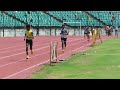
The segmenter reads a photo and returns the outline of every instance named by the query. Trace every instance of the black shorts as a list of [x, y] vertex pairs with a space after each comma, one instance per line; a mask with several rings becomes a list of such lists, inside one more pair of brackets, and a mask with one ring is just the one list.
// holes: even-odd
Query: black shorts
[[67, 38], [61, 38], [61, 42], [64, 42], [62, 41], [66, 42], [67, 40]]
[[31, 46], [30, 47], [33, 45], [33, 41], [31, 40], [26, 39], [26, 46], [27, 44]]

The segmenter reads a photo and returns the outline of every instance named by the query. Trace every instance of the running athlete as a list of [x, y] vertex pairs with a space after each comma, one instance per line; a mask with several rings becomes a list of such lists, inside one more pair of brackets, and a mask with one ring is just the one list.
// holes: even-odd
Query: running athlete
[[93, 42], [91, 46], [93, 47], [96, 43], [97, 35], [97, 31], [94, 27], [91, 31], [92, 35], [92, 38]]
[[32, 30], [30, 29], [30, 25], [26, 25], [26, 28], [24, 40], [26, 40], [26, 59], [28, 59], [29, 58], [28, 53], [28, 46], [30, 45], [31, 54], [33, 54], [32, 48], [33, 44], [33, 40], [34, 38]]
[[106, 24], [105, 27], [106, 36], [108, 36], [108, 30], [109, 28]]
[[93, 25], [90, 30], [93, 37]]
[[109, 26], [108, 31], [108, 37], [111, 36], [112, 32], [112, 30], [111, 26]]
[[115, 28], [111, 25], [110, 27], [111, 31], [111, 37], [113, 33], [113, 28]]
[[62, 48], [62, 52], [64, 52], [64, 50], [66, 47], [67, 37], [68, 33], [66, 29], [65, 31], [65, 24], [62, 24], [62, 29], [60, 34], [61, 36]]
[[102, 44], [102, 40], [101, 35], [102, 31], [100, 27], [98, 27], [97, 30], [96, 35], [99, 40], [100, 38], [100, 40]]
[[89, 27], [86, 27], [84, 31], [84, 39], [86, 35], [88, 40], [89, 42], [90, 40], [90, 38], [89, 33], [90, 35]]

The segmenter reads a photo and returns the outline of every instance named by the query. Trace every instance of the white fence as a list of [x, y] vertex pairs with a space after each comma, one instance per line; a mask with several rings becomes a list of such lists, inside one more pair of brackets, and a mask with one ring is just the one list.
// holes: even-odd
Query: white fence
[[[4, 29], [4, 37], [24, 36], [25, 33], [25, 29]], [[72, 35], [80, 36], [79, 35], [84, 35], [84, 30], [83, 29], [80, 32], [79, 29], [68, 29], [69, 32], [69, 35], [73, 36]], [[45, 36], [46, 35], [46, 36], [50, 36], [50, 29], [39, 29], [39, 34], [41, 36], [44, 35]], [[60, 35], [60, 32], [61, 30], [60, 29], [51, 29], [51, 34], [52, 36], [55, 36], [55, 35], [57, 36]], [[3, 30], [2, 29], [0, 29], [0, 37], [3, 37]], [[33, 32], [35, 37], [37, 32], [36, 32], [36, 29], [33, 29]], [[105, 32], [104, 29], [102, 30], [102, 34], [105, 35]], [[15, 32], [17, 32], [15, 33]], [[114, 33], [114, 32], [113, 32]], [[15, 35], [16, 34], [16, 35]]]

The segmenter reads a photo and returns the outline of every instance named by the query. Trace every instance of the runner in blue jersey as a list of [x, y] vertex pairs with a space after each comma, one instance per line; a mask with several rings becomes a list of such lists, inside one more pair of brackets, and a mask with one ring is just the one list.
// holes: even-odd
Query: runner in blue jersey
[[62, 47], [62, 52], [64, 52], [64, 50], [66, 47], [67, 37], [68, 33], [66, 29], [65, 28], [65, 24], [63, 22], [62, 26], [62, 29], [60, 33], [61, 37]]

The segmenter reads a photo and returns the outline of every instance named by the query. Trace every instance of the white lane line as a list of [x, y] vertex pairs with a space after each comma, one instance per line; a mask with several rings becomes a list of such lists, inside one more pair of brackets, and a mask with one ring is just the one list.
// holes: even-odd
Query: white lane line
[[[7, 56], [1, 57], [0, 59], [2, 59], [14, 56], [19, 55], [27, 52], [22, 52], [20, 53], [14, 54]], [[41, 49], [43, 49], [47, 47], [49, 47], [49, 45], [46, 46], [41, 48], [34, 49], [33, 51], [37, 51]], [[30, 52], [30, 51], [29, 50], [29, 52]]]
[[[24, 46], [26, 44], [21, 44], [23, 45], [12, 46], [7, 48], [4, 48], [0, 49], [0, 52], [2, 50], [6, 50], [7, 49], [16, 47], [20, 46]], [[55, 40], [59, 40], [57, 39], [44, 39], [44, 40], [48, 40], [52, 41]], [[40, 42], [38, 41], [34, 44], [38, 43]], [[44, 41], [42, 42], [39, 43], [42, 43], [46, 41]], [[25, 43], [25, 41], [23, 42]], [[71, 40], [71, 39], [70, 38], [70, 40]]]
[[43, 64], [49, 62], [49, 60], [48, 60], [46, 61], [45, 61], [41, 63], [39, 63], [30, 67], [18, 72], [8, 76], [4, 78], [1, 79], [7, 79], [18, 74], [30, 69]]
[[[11, 44], [11, 42], [7, 43], [2, 43], [2, 41], [0, 46], [11, 45], [15, 45], [20, 44], [24, 43], [24, 41], [20, 41], [19, 43], [12, 42]], [[8, 42], [8, 41], [7, 40], [7, 42]], [[20, 43], [20, 42], [21, 42], [22, 43]]]
[[[12, 50], [8, 50], [0, 52], [0, 53], [4, 53], [8, 52], [15, 51], [23, 49], [25, 49], [25, 47], [23, 48]], [[50, 43], [39, 44], [38, 42], [37, 42], [39, 45], [34, 45], [36, 46], [45, 45]], [[56, 40], [58, 39], [53, 39]], [[36, 44], [35, 42], [34, 44]], [[71, 39], [70, 38], [70, 40], [71, 40]], [[41, 41], [41, 43], [42, 43], [42, 42]]]
[[[18, 74], [28, 70], [32, 68], [36, 67], [45, 63], [49, 62], [49, 58], [48, 60], [41, 63], [39, 63], [30, 67], [27, 68], [18, 72], [8, 76], [4, 78], [1, 79], [7, 79]], [[92, 43], [88, 43], [88, 44], [80, 47], [80, 48], [78, 49], [83, 48], [86, 46], [90, 45]], [[59, 57], [60, 57], [66, 54], [63, 54], [58, 56]], [[104, 39], [102, 40], [106, 40], [108, 39]], [[79, 48], [75, 49], [76, 50]], [[65, 53], [67, 54], [69, 53]], [[70, 51], [69, 52], [70, 54]]]
[[[18, 72], [8, 76], [4, 78], [1, 79], [6, 79], [16, 75], [30, 69], [43, 64], [49, 62], [49, 58], [48, 60], [41, 63], [39, 63], [30, 67], [27, 68]], [[81, 47], [79, 48], [82, 48], [90, 44], [92, 43], [90, 43]], [[63, 55], [59, 55], [58, 57], [65, 55], [65, 54], [61, 54]], [[65, 53], [67, 54], [69, 53]], [[70, 51], [69, 50], [69, 52], [70, 52]]]
[[[7, 49], [16, 47], [21, 46], [25, 46], [25, 42], [24, 40], [24, 44], [15, 46], [7, 47], [9, 48], [4, 48], [0, 49], [0, 52], [2, 50], [6, 50]], [[36, 41], [38, 42], [35, 43], [44, 43], [42, 42]], [[52, 40], [56, 40], [58, 39], [54, 39]], [[49, 40], [48, 38], [47, 40]]]
[[[1, 67], [2, 67], [15, 63], [26, 60], [27, 59], [23, 59], [18, 61], [17, 61], [5, 64], [0, 66]], [[32, 58], [45, 54], [49, 53], [51, 51], [46, 52], [41, 54], [40, 54], [30, 57], [31, 58]], [[78, 42], [73, 44], [68, 45], [68, 46], [72, 46], [73, 45], [78, 44]], [[61, 48], [58, 48], [59, 51]], [[83, 42], [83, 41], [82, 40], [82, 42]]]
[[[15, 51], [19, 51], [20, 50], [25, 49], [25, 47], [23, 48], [12, 50], [8, 50], [1, 52], [0, 53], [0, 54], [3, 53]], [[34, 47], [44, 45], [46, 45], [50, 43], [46, 43], [42, 44], [34, 45]]]
[[[8, 56], [1, 57], [0, 59], [2, 59], [14, 56], [19, 55], [27, 52], [24, 52], [26, 51], [19, 53], [10, 55]], [[46, 46], [41, 48], [34, 49], [33, 51], [37, 51], [41, 49], [43, 49], [49, 47], [49, 45]], [[74, 39], [76, 40], [72, 40], [69, 42], [80, 40], [80, 39]], [[81, 39], [81, 40], [82, 40], [83, 39]], [[30, 52], [30, 51], [29, 50], [29, 52]]]
[[[20, 53], [14, 54], [7, 56], [1, 57], [0, 59], [2, 59], [14, 56], [19, 55], [27, 52], [22, 52]], [[49, 47], [49, 45], [46, 46], [41, 48], [34, 49], [33, 51], [37, 51], [41, 49], [43, 49]], [[74, 41], [81, 40], [79, 39], [74, 39], [76, 40], [71, 40], [71, 42]], [[30, 52], [30, 51], [29, 50], [29, 52]]]

